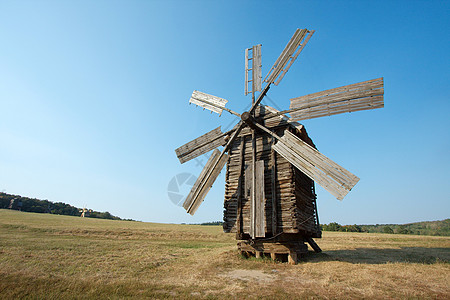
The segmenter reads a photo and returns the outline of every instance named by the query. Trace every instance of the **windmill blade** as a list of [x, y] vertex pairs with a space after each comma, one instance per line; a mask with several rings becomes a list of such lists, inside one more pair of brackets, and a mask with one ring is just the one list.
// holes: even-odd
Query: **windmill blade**
[[[259, 44], [245, 50], [245, 86], [244, 95], [258, 91], [261, 91], [262, 86], [261, 85], [262, 76], [261, 69], [262, 66], [261, 61], [261, 44]], [[251, 90], [247, 89], [250, 82], [253, 84]], [[251, 79], [249, 79], [249, 75], [250, 71], [252, 74]], [[250, 50], [251, 52], [251, 58], [250, 55]]]
[[309, 31], [306, 29], [297, 29], [296, 31], [286, 46], [265, 78], [264, 81], [270, 84], [271, 83], [278, 85], [279, 83], [288, 71], [291, 66], [303, 49], [315, 31], [313, 30]]
[[228, 100], [208, 94], [198, 91], [194, 90], [191, 97], [188, 103], [192, 103], [216, 113], [220, 116], [222, 112], [225, 108], [225, 106], [228, 101]]
[[310, 178], [318, 183], [337, 198], [337, 199], [342, 200], [346, 195], [356, 184], [359, 180], [359, 178], [331, 160], [293, 134], [286, 130], [284, 134], [273, 147], [273, 149], [297, 168]]
[[227, 160], [228, 156], [225, 152], [230, 148], [233, 142], [236, 138], [245, 125], [241, 120], [232, 130], [227, 133], [234, 131], [224, 147], [221, 153], [216, 149], [212, 154], [197, 180], [190, 192], [183, 205], [187, 212], [193, 215], [205, 197], [207, 193], [216, 179]]
[[383, 78], [380, 78], [371, 80], [319, 92], [296, 98], [291, 99], [289, 113], [294, 121], [310, 119], [324, 116], [328, 116], [343, 113], [380, 108], [384, 107], [384, 85]]
[[222, 155], [218, 149], [215, 149], [212, 154], [192, 188], [185, 201], [183, 204], [183, 206], [189, 214], [194, 215], [196, 211], [201, 204], [217, 178], [225, 164], [229, 156], [225, 154]]
[[220, 125], [219, 127], [199, 137], [176, 149], [175, 152], [181, 164], [192, 159], [208, 152], [218, 147], [226, 144], [226, 137], [230, 132], [222, 133]]

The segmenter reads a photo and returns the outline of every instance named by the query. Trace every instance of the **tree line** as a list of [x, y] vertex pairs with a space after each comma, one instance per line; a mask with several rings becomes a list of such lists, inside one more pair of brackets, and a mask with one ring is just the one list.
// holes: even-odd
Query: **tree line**
[[[397, 234], [431, 235], [438, 236], [450, 236], [450, 219], [439, 221], [418, 222], [407, 224], [387, 224], [365, 225], [342, 225], [336, 222], [332, 222], [328, 224], [321, 224], [322, 231], [354, 232], [378, 233]], [[212, 222], [206, 222], [193, 225], [210, 225], [215, 226], [222, 225], [223, 221], [214, 221]]]
[[[80, 216], [83, 210], [68, 204], [60, 202], [54, 202], [46, 200], [42, 200], [4, 193], [0, 193], [0, 209], [9, 209], [18, 210], [26, 212], [42, 213], [46, 213], [62, 215], [76, 216]], [[108, 212], [100, 212], [89, 209], [85, 213], [85, 217], [105, 219], [118, 220], [123, 220], [119, 217], [115, 216]]]
[[450, 218], [445, 220], [439, 221], [419, 222], [407, 224], [387, 224], [365, 225], [341, 225], [336, 222], [334, 222], [327, 224], [322, 224], [321, 227], [323, 231], [357, 232], [379, 233], [396, 234], [404, 234], [425, 235], [446, 236], [450, 236]]

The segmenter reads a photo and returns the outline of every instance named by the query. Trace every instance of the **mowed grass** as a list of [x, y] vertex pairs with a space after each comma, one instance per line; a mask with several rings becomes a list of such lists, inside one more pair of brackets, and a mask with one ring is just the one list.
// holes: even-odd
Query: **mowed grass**
[[310, 253], [304, 262], [294, 266], [265, 259], [244, 259], [237, 254], [234, 234], [224, 234], [219, 226], [178, 225], [104, 220], [0, 210], [0, 299], [30, 298], [44, 299], [84, 298], [88, 299], [159, 298], [275, 298], [279, 299], [304, 298], [433, 298], [450, 299], [450, 237], [440, 237], [380, 234], [324, 232], [323, 238], [316, 240], [324, 251], [320, 254]]

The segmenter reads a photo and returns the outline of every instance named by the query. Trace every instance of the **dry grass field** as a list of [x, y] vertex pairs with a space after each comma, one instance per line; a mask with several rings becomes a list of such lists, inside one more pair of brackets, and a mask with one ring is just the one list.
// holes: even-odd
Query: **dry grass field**
[[377, 299], [394, 298], [429, 298], [450, 299], [450, 237], [442, 237], [357, 233], [324, 232], [323, 239], [316, 240], [324, 251], [320, 254], [310, 253], [304, 262], [294, 265], [263, 259], [244, 259], [237, 254], [234, 235], [222, 233], [221, 227], [214, 226], [177, 225], [105, 220], [0, 210], [0, 299], [34, 298], [38, 299], [95, 298], [121, 299], [126, 298], [273, 298], [281, 299], [304, 298], [373, 298]]

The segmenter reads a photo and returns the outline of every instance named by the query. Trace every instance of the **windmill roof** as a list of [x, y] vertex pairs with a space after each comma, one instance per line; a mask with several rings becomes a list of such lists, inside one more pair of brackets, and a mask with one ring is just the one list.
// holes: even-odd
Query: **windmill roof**
[[[289, 117], [284, 114], [276, 114], [280, 111], [270, 106], [264, 105], [259, 105], [255, 112], [255, 119], [264, 119], [264, 123], [265, 127], [270, 128], [274, 128], [284, 126], [288, 126], [294, 129], [295, 134], [307, 143], [313, 147], [316, 148], [311, 138], [309, 137], [304, 125], [300, 123], [295, 121], [291, 121]], [[247, 127], [243, 129], [241, 134], [245, 135], [250, 133], [250, 128]]]

